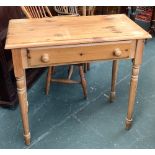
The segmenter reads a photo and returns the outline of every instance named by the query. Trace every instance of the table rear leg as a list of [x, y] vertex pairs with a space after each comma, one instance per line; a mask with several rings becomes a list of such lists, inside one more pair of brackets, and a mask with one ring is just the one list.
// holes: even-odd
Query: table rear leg
[[118, 65], [119, 61], [117, 60], [113, 60], [112, 71], [112, 76], [111, 87], [110, 98], [110, 102], [113, 102], [115, 98], [116, 92], [116, 85], [117, 79], [118, 69]]
[[25, 142], [28, 146], [30, 143], [30, 136], [31, 138], [29, 128], [28, 111], [28, 103], [27, 98], [26, 81], [25, 70], [23, 64], [22, 53], [22, 49], [15, 49], [13, 50], [12, 51], [12, 55], [14, 68], [14, 72], [16, 79], [17, 86], [17, 90], [19, 102], [21, 115], [22, 119], [23, 128], [24, 132], [24, 136]]

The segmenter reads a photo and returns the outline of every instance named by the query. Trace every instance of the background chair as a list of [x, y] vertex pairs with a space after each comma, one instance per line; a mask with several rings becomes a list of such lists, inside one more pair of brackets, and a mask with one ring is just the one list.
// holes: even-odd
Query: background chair
[[[81, 80], [79, 81], [72, 80], [70, 79], [73, 71], [73, 67], [71, 65], [69, 68], [69, 74], [67, 79], [53, 79], [52, 76], [54, 71], [54, 67], [52, 66], [48, 68], [48, 71], [46, 81], [46, 94], [48, 95], [51, 82], [56, 82], [69, 84], [73, 84], [77, 83], [81, 84], [83, 91], [84, 96], [85, 98], [87, 97], [86, 82], [84, 73], [83, 68], [83, 64], [78, 64], [79, 71], [80, 77]], [[23, 12], [26, 16], [28, 18], [39, 18], [52, 17], [52, 15], [48, 7], [46, 6], [22, 6], [21, 8]], [[55, 10], [59, 11], [59, 14], [64, 12], [64, 14], [70, 15], [74, 14], [78, 16], [76, 7], [55, 7], [54, 6]]]
[[79, 15], [77, 9], [77, 7], [75, 6], [54, 6], [54, 10], [59, 14], [57, 15]]
[[22, 6], [21, 8], [23, 12], [26, 16], [28, 18], [41, 18], [48, 17], [52, 17], [52, 15], [50, 11], [47, 6]]

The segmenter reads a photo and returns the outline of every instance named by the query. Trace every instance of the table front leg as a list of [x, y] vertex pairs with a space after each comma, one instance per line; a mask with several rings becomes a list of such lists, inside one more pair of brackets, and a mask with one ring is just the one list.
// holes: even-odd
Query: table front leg
[[24, 132], [25, 143], [28, 145], [30, 144], [30, 133], [29, 128], [28, 111], [28, 105], [27, 96], [26, 83], [25, 70], [23, 66], [22, 53], [22, 49], [14, 49], [13, 51], [12, 49], [12, 54], [14, 69], [14, 73], [16, 78], [17, 88], [18, 97], [19, 101], [20, 109], [21, 113], [22, 121]]
[[22, 120], [24, 132], [24, 136], [25, 142], [28, 146], [30, 143], [30, 133], [29, 128], [28, 113], [28, 106], [27, 95], [26, 86], [26, 82], [25, 75], [24, 75], [20, 77], [16, 77], [17, 89], [18, 96], [20, 108]]
[[128, 103], [128, 110], [126, 120], [126, 129], [130, 129], [132, 124], [133, 115], [135, 100], [137, 88], [138, 80], [139, 72], [141, 63], [142, 63], [143, 50], [144, 46], [144, 40], [138, 40], [137, 42], [137, 46], [135, 54], [135, 58], [133, 59], [132, 72], [130, 84], [129, 98]]

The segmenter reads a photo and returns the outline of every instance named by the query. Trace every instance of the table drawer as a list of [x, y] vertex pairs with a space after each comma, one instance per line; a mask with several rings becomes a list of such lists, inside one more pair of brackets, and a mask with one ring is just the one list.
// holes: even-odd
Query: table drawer
[[131, 41], [122, 41], [124, 42], [104, 43], [100, 44], [82, 45], [77, 45], [76, 47], [72, 47], [66, 46], [62, 47], [42, 48], [32, 48], [28, 49], [28, 62], [29, 66], [45, 66], [50, 65], [73, 64], [90, 61], [105, 60], [119, 59], [130, 58], [133, 52], [133, 42]]

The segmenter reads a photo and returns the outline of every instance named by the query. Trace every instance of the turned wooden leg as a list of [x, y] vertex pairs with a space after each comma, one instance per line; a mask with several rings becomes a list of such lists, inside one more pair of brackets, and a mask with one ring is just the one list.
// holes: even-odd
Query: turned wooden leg
[[[29, 105], [27, 97], [27, 94], [25, 96], [25, 100], [27, 104], [27, 114], [29, 111]], [[25, 82], [25, 92], [27, 93], [27, 88], [26, 85], [27, 87], [26, 83], [26, 79], [24, 80]], [[26, 77], [25, 72], [24, 70], [24, 77]], [[16, 81], [17, 81], [17, 80], [16, 79]]]
[[86, 81], [83, 69], [83, 66], [81, 65], [79, 65], [79, 70], [81, 81], [81, 83], [83, 90], [84, 97], [87, 98], [87, 90]]
[[28, 146], [30, 143], [30, 133], [29, 128], [28, 113], [28, 107], [26, 87], [25, 82], [26, 84], [25, 80], [25, 76], [21, 76], [23, 77], [16, 77], [17, 89], [17, 90], [19, 101], [20, 108], [22, 120], [24, 132], [24, 136], [25, 142]]
[[128, 105], [128, 110], [126, 120], [126, 129], [129, 129], [131, 127], [132, 123], [132, 117], [134, 106], [136, 94], [137, 86], [138, 82], [138, 78], [139, 70], [140, 66], [138, 65], [133, 65], [132, 69], [132, 73], [131, 77], [130, 86], [129, 98]]
[[141, 63], [142, 63], [143, 50], [144, 46], [144, 40], [139, 40], [138, 39], [137, 44], [135, 55], [135, 58], [133, 60], [132, 72], [130, 84], [129, 98], [128, 103], [128, 110], [126, 118], [126, 129], [130, 129], [132, 125], [133, 115], [135, 100], [137, 87], [138, 81], [138, 77]]
[[51, 78], [53, 71], [54, 68], [53, 67], [49, 67], [48, 70], [46, 81], [46, 95], [48, 95], [50, 87], [51, 79]]
[[13, 50], [12, 51], [12, 55], [14, 68], [14, 72], [16, 79], [17, 87], [17, 91], [18, 95], [19, 103], [21, 114], [23, 127], [24, 133], [25, 144], [29, 145], [30, 143], [30, 137], [31, 139], [29, 128], [28, 111], [28, 103], [27, 98], [26, 83], [25, 68], [24, 70], [22, 59], [22, 49], [15, 49]]
[[111, 87], [110, 98], [110, 102], [113, 102], [115, 98], [116, 92], [116, 83], [117, 79], [118, 67], [118, 63], [119, 61], [118, 60], [114, 60], [113, 62], [112, 71], [112, 76]]
[[73, 68], [74, 66], [73, 65], [69, 65], [68, 74], [68, 79], [71, 79], [71, 77], [73, 73]]

